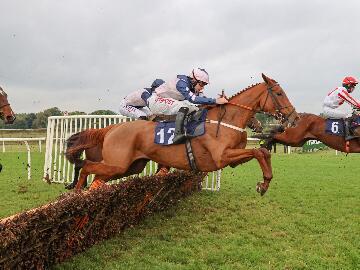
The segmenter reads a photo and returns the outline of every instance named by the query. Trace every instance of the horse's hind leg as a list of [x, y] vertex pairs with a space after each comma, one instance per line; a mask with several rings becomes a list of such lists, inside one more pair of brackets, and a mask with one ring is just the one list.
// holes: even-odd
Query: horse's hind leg
[[[133, 162], [126, 172], [122, 176], [124, 177], [129, 176], [134, 174], [138, 174], [142, 172], [146, 165], [148, 161], [147, 159], [141, 159]], [[106, 182], [114, 179], [110, 176], [100, 175], [95, 175], [94, 180], [89, 188], [90, 190], [95, 189], [101, 186]]]
[[[74, 171], [74, 175], [73, 182], [72, 182], [69, 184], [65, 185], [65, 189], [69, 189], [68, 190], [75, 188], [79, 180], [79, 176], [81, 168], [82, 167], [79, 167], [75, 165]], [[86, 178], [82, 187], [83, 188], [85, 188], [87, 184]]]
[[[75, 188], [77, 191], [80, 190], [84, 187], [87, 180], [87, 176], [91, 173], [86, 172], [88, 171], [82, 170], [81, 169], [80, 176], [76, 182], [75, 187]], [[71, 189], [69, 188], [65, 187], [68, 189]], [[70, 185], [73, 184], [72, 182]]]
[[98, 178], [107, 181], [111, 179], [115, 179], [118, 177], [126, 176], [128, 174], [126, 174], [129, 168], [129, 165], [125, 166], [114, 166], [105, 164], [105, 163], [89, 161], [90, 160], [84, 160], [79, 180], [76, 186], [76, 190], [80, 190], [86, 179], [86, 178], [89, 174], [93, 174], [98, 175]]

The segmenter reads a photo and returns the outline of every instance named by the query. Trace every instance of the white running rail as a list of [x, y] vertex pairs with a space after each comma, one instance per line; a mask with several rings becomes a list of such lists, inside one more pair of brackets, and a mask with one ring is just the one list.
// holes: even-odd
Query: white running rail
[[40, 153], [41, 151], [41, 141], [45, 141], [45, 137], [41, 137], [39, 138], [0, 138], [0, 142], [1, 140], [3, 143], [3, 152], [5, 152], [5, 147], [4, 143], [7, 142], [24, 142], [27, 150], [27, 164], [28, 180], [32, 179], [31, 178], [31, 154], [30, 147], [28, 143], [30, 141], [38, 141], [39, 143]]

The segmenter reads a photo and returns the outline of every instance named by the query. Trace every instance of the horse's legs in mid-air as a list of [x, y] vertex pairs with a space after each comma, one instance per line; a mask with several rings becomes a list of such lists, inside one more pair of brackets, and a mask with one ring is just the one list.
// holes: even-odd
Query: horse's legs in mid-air
[[261, 195], [265, 194], [269, 186], [270, 182], [273, 177], [271, 163], [271, 156], [269, 152], [265, 149], [227, 149], [224, 155], [224, 162], [227, 164], [231, 164], [231, 166], [235, 166], [249, 161], [255, 157], [258, 161], [263, 173], [263, 177], [264, 183], [257, 183], [257, 190]]
[[[81, 167], [75, 165], [74, 170], [74, 175], [73, 182], [72, 182], [69, 184], [65, 185], [65, 189], [69, 189], [68, 190], [72, 189], [77, 185], [80, 172], [81, 168]], [[87, 185], [87, 180], [86, 178], [82, 187], [83, 188], [85, 188]]]
[[97, 178], [95, 178], [100, 180], [105, 181], [105, 179], [111, 179], [113, 176], [118, 175], [120, 176], [126, 172], [127, 168], [117, 166], [113, 166], [107, 165], [103, 163], [97, 162], [93, 162], [88, 160], [84, 160], [78, 183], [76, 185], [76, 190], [80, 190], [85, 182], [88, 175], [91, 174], [95, 174]]
[[165, 175], [169, 173], [170, 167], [168, 166], [166, 166], [162, 164], [158, 164], [158, 168], [155, 174], [155, 175], [160, 176], [161, 176]]
[[90, 188], [91, 189], [95, 188], [112, 179], [129, 176], [135, 174], [141, 173], [146, 165], [149, 159], [140, 159], [135, 161], [128, 167], [112, 166], [102, 163], [98, 162], [94, 162], [87, 160], [84, 161], [84, 165], [81, 171], [79, 181], [76, 186], [77, 191], [82, 188], [81, 182], [85, 181], [87, 176], [90, 174], [95, 174], [94, 180]]
[[303, 145], [307, 139], [316, 138], [310, 134], [306, 126], [303, 129], [298, 126], [293, 128], [288, 128], [284, 131], [280, 133], [275, 133], [275, 134], [271, 136], [270, 140], [268, 141], [271, 145], [277, 142], [283, 143], [287, 145], [295, 147], [299, 147]]
[[[261, 193], [262, 196], [267, 190], [271, 181], [271, 177], [270, 179], [265, 179], [264, 177], [264, 183], [260, 183], [260, 181], [257, 185], [257, 191]], [[265, 159], [265, 161], [269, 169], [272, 170], [271, 161], [271, 156], [270, 152], [266, 149], [264, 148], [260, 148], [259, 151], [261, 151]]]

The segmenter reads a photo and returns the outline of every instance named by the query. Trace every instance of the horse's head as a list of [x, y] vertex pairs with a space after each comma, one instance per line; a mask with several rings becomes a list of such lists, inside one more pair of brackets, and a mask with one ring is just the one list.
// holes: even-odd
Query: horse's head
[[295, 109], [290, 102], [285, 92], [276, 81], [262, 74], [265, 84], [265, 88], [263, 92], [260, 97], [258, 105], [260, 111], [266, 112], [271, 114], [278, 120], [280, 120], [281, 124], [285, 126], [295, 126], [297, 121], [299, 118], [298, 114]]
[[14, 113], [8, 101], [7, 96], [7, 95], [1, 87], [0, 88], [0, 118], [7, 124], [12, 124], [15, 120], [16, 118]]

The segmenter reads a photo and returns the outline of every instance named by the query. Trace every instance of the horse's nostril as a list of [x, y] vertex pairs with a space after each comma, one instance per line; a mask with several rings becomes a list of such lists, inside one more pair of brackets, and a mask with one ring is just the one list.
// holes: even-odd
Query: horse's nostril
[[12, 123], [15, 121], [16, 117], [12, 115], [6, 117], [7, 122]]

